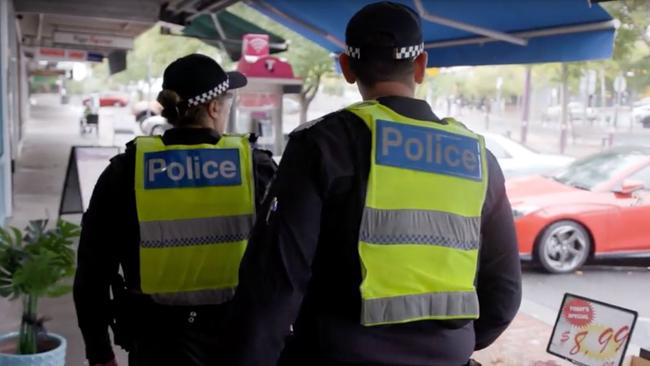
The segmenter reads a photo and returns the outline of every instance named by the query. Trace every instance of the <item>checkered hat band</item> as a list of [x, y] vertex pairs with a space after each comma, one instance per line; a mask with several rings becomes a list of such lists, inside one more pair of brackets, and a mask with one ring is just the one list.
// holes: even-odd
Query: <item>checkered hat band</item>
[[346, 46], [345, 52], [349, 57], [357, 59], [360, 59], [361, 55], [360, 48], [351, 46], [347, 45], [349, 46]]
[[[415, 58], [424, 52], [424, 44], [422, 43], [418, 45], [394, 48], [377, 48], [377, 47], [365, 49], [363, 51], [364, 57], [371, 58], [375, 57], [384, 58], [391, 58], [398, 60]], [[356, 59], [361, 59], [361, 48], [348, 45], [346, 45], [344, 52], [350, 57]]]
[[197, 106], [208, 102], [223, 94], [228, 90], [229, 86], [229, 80], [225, 80], [214, 88], [208, 91], [194, 97], [188, 99], [188, 106]]
[[401, 60], [402, 59], [407, 59], [414, 58], [420, 55], [424, 50], [424, 44], [422, 44], [411, 46], [395, 48], [395, 59]]

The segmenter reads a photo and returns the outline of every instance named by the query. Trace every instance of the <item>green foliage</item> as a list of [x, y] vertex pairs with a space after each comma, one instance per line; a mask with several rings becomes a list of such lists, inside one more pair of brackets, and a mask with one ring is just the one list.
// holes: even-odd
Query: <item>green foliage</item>
[[36, 315], [36, 305], [39, 297], [54, 297], [63, 295], [69, 292], [72, 288], [64, 281], [75, 273], [75, 253], [72, 247], [75, 239], [80, 235], [80, 229], [77, 225], [61, 220], [57, 222], [54, 228], [47, 229], [48, 220], [36, 220], [30, 222], [23, 232], [16, 228], [0, 228], [0, 296], [15, 299], [22, 297], [24, 303], [19, 345], [21, 354], [30, 354], [36, 352], [36, 340], [40, 325]]
[[[650, 95], [650, 3], [646, 0], [622, 0], [602, 4], [622, 25], [618, 28], [613, 61], [608, 62], [615, 65], [608, 65], [610, 70], [620, 73], [632, 73], [633, 77], [628, 78], [628, 86], [631, 91]], [[610, 75], [607, 79], [614, 79]]]
[[48, 296], [58, 296], [66, 293], [69, 287], [61, 283], [64, 279], [73, 275], [75, 266], [75, 254], [72, 248], [74, 238], [79, 236], [79, 227], [66, 221], [59, 221], [54, 229], [46, 229], [47, 220], [31, 221], [24, 234], [16, 228], [5, 229], [0, 227], [0, 292], [0, 296], [14, 299], [22, 295], [32, 295], [37, 297]]

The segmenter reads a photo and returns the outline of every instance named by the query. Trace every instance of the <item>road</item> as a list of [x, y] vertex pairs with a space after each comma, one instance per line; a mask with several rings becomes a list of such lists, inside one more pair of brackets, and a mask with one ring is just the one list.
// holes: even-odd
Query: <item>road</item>
[[572, 274], [556, 275], [549, 275], [528, 264], [524, 264], [523, 283], [523, 290], [524, 300], [522, 306], [522, 311], [537, 317], [548, 323], [553, 323], [564, 294], [568, 292], [637, 311], [638, 315], [637, 327], [632, 338], [632, 343], [638, 346], [650, 347], [650, 259], [640, 260], [630, 261], [613, 261], [601, 262], [583, 267], [581, 271]]

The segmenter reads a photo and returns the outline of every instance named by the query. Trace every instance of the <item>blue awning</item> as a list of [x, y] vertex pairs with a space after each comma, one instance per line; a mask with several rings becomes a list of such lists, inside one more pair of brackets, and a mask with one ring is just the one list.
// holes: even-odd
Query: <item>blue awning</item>
[[[586, 0], [394, 0], [418, 10], [423, 18], [423, 30], [425, 46], [429, 54], [429, 66], [436, 67], [467, 65], [484, 65], [578, 61], [609, 58], [612, 54], [615, 29], [613, 18], [599, 5]], [[339, 53], [343, 51], [346, 25], [351, 16], [363, 6], [374, 1], [359, 0], [298, 1], [294, 0], [254, 0], [249, 3], [265, 14], [331, 51]]]

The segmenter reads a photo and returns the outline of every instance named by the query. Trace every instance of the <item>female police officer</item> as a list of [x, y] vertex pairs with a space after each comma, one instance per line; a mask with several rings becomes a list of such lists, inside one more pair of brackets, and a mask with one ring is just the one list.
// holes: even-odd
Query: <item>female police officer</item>
[[[126, 152], [115, 157], [97, 182], [88, 211], [84, 215], [77, 270], [74, 287], [74, 296], [79, 324], [86, 344], [86, 355], [91, 365], [116, 365], [107, 327], [114, 325], [115, 341], [130, 351], [129, 360], [130, 365], [203, 365], [212, 363], [216, 330], [224, 316], [237, 283], [237, 273], [254, 217], [255, 209], [276, 169], [269, 153], [251, 149], [248, 136], [222, 136], [230, 107], [229, 91], [246, 85], [246, 77], [238, 72], [227, 73], [212, 59], [204, 55], [193, 54], [176, 60], [164, 72], [163, 90], [157, 98], [164, 108], [163, 115], [174, 126], [161, 137], [139, 137], [127, 145]], [[125, 279], [123, 287], [113, 285], [121, 266]], [[121, 300], [112, 302], [109, 297], [111, 285], [114, 299]]]

